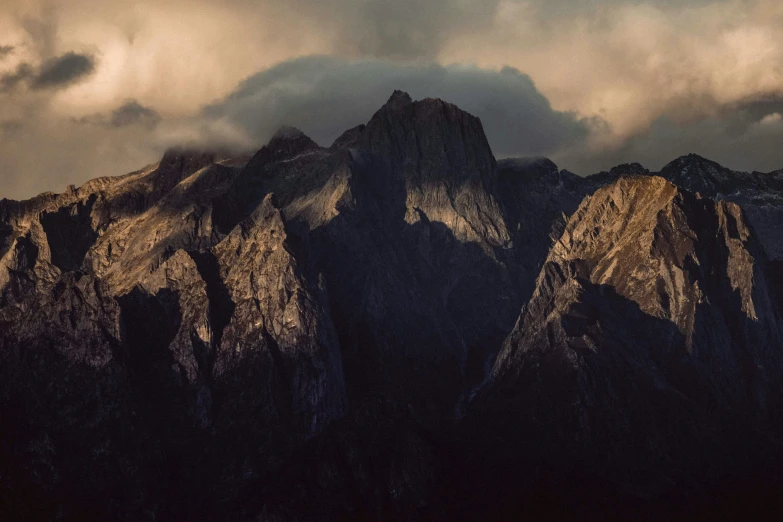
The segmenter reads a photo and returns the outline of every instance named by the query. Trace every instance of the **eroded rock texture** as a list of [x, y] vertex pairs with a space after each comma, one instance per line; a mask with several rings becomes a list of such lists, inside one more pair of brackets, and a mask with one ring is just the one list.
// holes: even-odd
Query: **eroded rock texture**
[[[707, 504], [726, 481], [777, 477], [781, 374], [781, 277], [775, 217], [779, 211], [777, 175], [733, 173], [696, 157], [680, 158], [656, 177], [636, 163], [583, 179], [542, 158], [495, 160], [478, 119], [439, 99], [414, 100], [398, 90], [371, 119], [322, 148], [296, 128], [284, 127], [252, 157], [235, 157], [223, 152], [170, 150], [159, 163], [122, 177], [101, 179], [22, 202], [0, 200], [0, 515], [10, 519], [73, 520], [433, 520], [518, 518], [523, 515], [572, 516], [626, 512], [638, 515], [651, 505], [681, 512], [675, 498]], [[566, 494], [575, 477], [586, 484]]]
[[[776, 437], [780, 425], [779, 410], [783, 355], [779, 338], [781, 316], [772, 292], [765, 254], [749, 229], [744, 214], [737, 204], [700, 198], [657, 176], [624, 177], [585, 199], [550, 252], [540, 274], [534, 294], [505, 343], [483, 395], [474, 405], [478, 414], [502, 434], [505, 457], [530, 466], [558, 465], [618, 496], [638, 502], [648, 514], [657, 512], [649, 500], [693, 493], [695, 503], [706, 484], [714, 488], [737, 476], [764, 477], [778, 457]], [[526, 422], [502, 420], [502, 412], [513, 412]]]
[[731, 201], [741, 205], [770, 259], [783, 259], [783, 233], [780, 226], [783, 215], [781, 210], [783, 199], [783, 177], [780, 171], [769, 173], [749, 173], [732, 171], [704, 158], [692, 154], [673, 161], [662, 169], [660, 175], [686, 189], [711, 198]]

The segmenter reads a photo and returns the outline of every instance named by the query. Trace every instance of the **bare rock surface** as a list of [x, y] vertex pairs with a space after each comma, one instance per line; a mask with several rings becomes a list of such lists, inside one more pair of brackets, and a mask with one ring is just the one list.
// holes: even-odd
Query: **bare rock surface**
[[[495, 160], [478, 119], [441, 99], [414, 100], [397, 90], [367, 123], [348, 130], [326, 148], [292, 127], [283, 127], [255, 155], [235, 156], [219, 151], [172, 149], [158, 163], [124, 176], [100, 179], [23, 202], [0, 200], [0, 518], [46, 520], [433, 520], [518, 518], [521, 512], [567, 518], [595, 508], [591, 513], [670, 513], [683, 504], [713, 501], [717, 480], [779, 480], [781, 380], [783, 373], [779, 218], [781, 175], [735, 173], [694, 155], [676, 160], [657, 176], [635, 163], [582, 179], [544, 158]], [[563, 494], [575, 480], [589, 483], [572, 496]]]
[[[503, 466], [530, 466], [555, 484], [566, 476], [539, 471], [542, 464], [570, 470], [570, 480], [587, 480], [641, 508], [641, 512], [654, 513], [678, 495], [690, 496], [695, 506], [703, 500], [704, 490], [740, 476], [767, 477], [779, 456], [778, 428], [783, 355], [779, 338], [781, 315], [772, 292], [764, 250], [752, 235], [739, 205], [698, 197], [657, 176], [625, 177], [585, 198], [544, 262], [535, 291], [506, 342], [481, 397], [473, 405], [477, 419], [489, 424], [496, 438], [496, 459], [505, 459]], [[597, 492], [588, 486], [572, 499], [576, 503]], [[514, 411], [516, 423], [502, 418]]]
[[734, 171], [694, 154], [690, 154], [672, 161], [661, 170], [660, 175], [687, 190], [715, 199], [732, 201], [740, 205], [746, 213], [749, 224], [753, 227], [767, 254], [770, 259], [783, 259], [783, 234], [779, 225], [783, 219], [783, 178], [779, 172], [766, 173], [754, 172], [750, 173]]

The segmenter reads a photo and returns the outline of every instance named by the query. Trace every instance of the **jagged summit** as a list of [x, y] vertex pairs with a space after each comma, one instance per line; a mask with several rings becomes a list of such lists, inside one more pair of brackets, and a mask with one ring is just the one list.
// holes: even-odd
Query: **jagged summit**
[[166, 150], [158, 166], [158, 170], [162, 173], [185, 172], [193, 172], [216, 161], [225, 155], [225, 152], [212, 151], [200, 149], [181, 147], [173, 147]]
[[[415, 100], [398, 90], [368, 123], [347, 130], [326, 149], [295, 128], [283, 127], [248, 161], [204, 150], [170, 149], [159, 162], [122, 177], [94, 179], [78, 188], [21, 202], [0, 202], [0, 519], [125, 520], [153, 519], [394, 520], [511, 519], [565, 502], [580, 516], [608, 497], [640, 511], [633, 519], [676, 519], [646, 512], [673, 497], [680, 505], [713, 495], [714, 476], [755, 477], [764, 466], [781, 479], [783, 359], [781, 303], [768, 255], [782, 252], [783, 197], [773, 184], [778, 175], [744, 177], [696, 157], [667, 165], [667, 180], [634, 163], [615, 167], [601, 179], [578, 177], [545, 158], [494, 159], [479, 119], [442, 99]], [[712, 180], [733, 182], [697, 196], [685, 183]], [[588, 483], [593, 495], [572, 487]]]
[[728, 196], [738, 190], [768, 190], [778, 192], [783, 190], [781, 181], [780, 171], [775, 171], [768, 173], [736, 171], [727, 168], [716, 162], [695, 154], [690, 154], [678, 158], [664, 166], [661, 171], [661, 175], [692, 190], [702, 191], [711, 197], [722, 196]]
[[320, 147], [314, 141], [298, 128], [291, 126], [283, 125], [274, 133], [265, 147], [266, 149], [274, 151], [278, 153], [282, 152], [283, 154], [306, 149], [316, 148]]
[[730, 170], [713, 161], [694, 153], [691, 153], [677, 158], [667, 164], [661, 169], [661, 173], [677, 173], [686, 174], [690, 172], [693, 175], [713, 174]]
[[400, 90], [395, 90], [387, 101], [382, 108], [388, 110], [392, 111], [396, 111], [401, 109], [413, 103], [412, 99], [408, 93]]
[[662, 168], [660, 174], [670, 180], [680, 184], [689, 190], [704, 191], [713, 196], [718, 193], [730, 189], [736, 182], [745, 181], [751, 181], [748, 173], [734, 171], [723, 166], [716, 162], [692, 153], [673, 160]]
[[646, 168], [640, 164], [633, 162], [635, 163], [623, 164], [614, 167], [610, 169], [609, 173], [611, 176], [618, 177], [622, 175], [641, 175], [648, 174], [650, 171]]
[[166, 164], [176, 160], [176, 158], [195, 158], [205, 156], [219, 156], [226, 153], [223, 152], [203, 147], [198, 147], [182, 145], [174, 145], [165, 150], [160, 162], [162, 164]]
[[[778, 400], [783, 367], [783, 352], [776, 334], [781, 329], [780, 312], [771, 295], [766, 260], [740, 208], [732, 203], [699, 198], [658, 176], [624, 177], [587, 197], [570, 219], [542, 266], [535, 291], [499, 355], [491, 382], [474, 406], [480, 410], [477, 423], [490, 422], [498, 459], [549, 464], [564, 459], [583, 463], [578, 472], [605, 482], [603, 487], [645, 497], [674, 486], [679, 491], [695, 486], [703, 473], [734, 473], [746, 458], [759, 459], [754, 447], [770, 427], [769, 418], [756, 415]], [[529, 424], [505, 422], [502, 412], [512, 411], [529, 420]], [[539, 441], [534, 451], [519, 447], [518, 440]], [[611, 442], [603, 437], [608, 432], [614, 433]], [[706, 472], [703, 462], [715, 463]]]
[[299, 129], [295, 127], [286, 125], [282, 125], [273, 135], [270, 141], [278, 140], [291, 139], [295, 139], [305, 137], [305, 134]]
[[412, 174], [411, 169], [418, 169], [416, 157], [427, 158], [426, 163], [432, 163], [431, 172], [437, 171], [439, 178], [448, 173], [458, 184], [468, 177], [479, 175], [489, 176], [495, 167], [494, 157], [479, 119], [456, 106], [436, 99], [426, 99], [413, 102], [407, 93], [395, 91], [388, 103], [372, 117], [364, 130], [359, 146], [379, 157], [387, 157], [391, 169], [404, 172], [405, 177], [418, 178], [423, 182], [428, 177], [427, 173]]
[[320, 149], [321, 147], [309, 137], [300, 130], [294, 127], [284, 125], [277, 130], [270, 139], [268, 143], [257, 152], [250, 160], [247, 165], [247, 169], [257, 169], [262, 165], [272, 162], [288, 159], [308, 151]]
[[585, 178], [599, 185], [605, 184], [613, 181], [622, 176], [645, 175], [650, 174], [650, 171], [638, 163], [629, 163], [621, 164], [611, 168], [609, 171], [604, 171], [587, 176]]
[[414, 101], [410, 95], [407, 92], [399, 90], [395, 90], [385, 104], [381, 107], [380, 111], [387, 112], [394, 112], [403, 110], [412, 105], [417, 105], [429, 107], [436, 107], [445, 105], [453, 107], [458, 110], [462, 110], [450, 103], [439, 98], [433, 98], [429, 97]]
[[508, 234], [493, 193], [495, 178], [496, 162], [479, 119], [456, 106], [436, 99], [426, 99], [412, 102], [406, 93], [395, 91], [387, 105], [373, 115], [357, 143], [372, 173], [374, 191], [390, 193], [407, 193], [403, 210], [408, 221], [413, 222], [423, 218], [444, 223], [462, 240], [483, 242], [488, 240], [496, 245], [508, 241]]
[[[766, 274], [766, 259], [739, 206], [730, 202], [701, 199], [658, 176], [625, 177], [600, 189], [584, 201], [570, 219], [562, 235], [551, 250], [538, 281], [538, 287], [525, 316], [526, 321], [551, 321], [553, 305], [566, 316], [581, 293], [572, 289], [589, 285], [607, 287], [649, 316], [670, 321], [679, 333], [668, 350], [684, 349], [701, 364], [719, 365], [709, 369], [711, 381], [723, 383], [712, 392], [737, 405], [743, 401], [766, 400], [742, 395], [755, 386], [728, 389], [728, 383], [741, 378], [744, 365], [739, 359], [749, 356], [763, 362], [765, 368], [782, 368], [783, 353], [771, 353], [768, 347], [771, 333], [778, 330], [780, 317], [772, 301]], [[512, 354], [523, 354], [511, 342], [508, 353], [498, 362], [498, 371], [502, 372]], [[756, 375], [769, 394], [767, 375], [762, 372]], [[589, 315], [588, 324], [603, 317], [599, 310]], [[583, 329], [566, 327], [566, 335], [572, 337]], [[734, 340], [733, 348], [720, 341], [725, 335]], [[707, 303], [724, 303], [720, 308]]]

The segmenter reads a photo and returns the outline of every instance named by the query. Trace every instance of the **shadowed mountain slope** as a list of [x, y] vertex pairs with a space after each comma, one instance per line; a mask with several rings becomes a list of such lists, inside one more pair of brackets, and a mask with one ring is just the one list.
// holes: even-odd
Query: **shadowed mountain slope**
[[[582, 480], [601, 485], [605, 493], [638, 506], [647, 517], [680, 495], [695, 503], [730, 479], [771, 477], [778, 462], [783, 353], [780, 340], [781, 312], [772, 294], [765, 255], [737, 204], [699, 198], [657, 176], [626, 177], [597, 191], [579, 206], [544, 263], [534, 294], [506, 342], [488, 382], [472, 406], [477, 439], [483, 441], [492, 433], [490, 453], [505, 474], [528, 467], [540, 480]], [[596, 501], [589, 486], [572, 497], [574, 505]], [[608, 516], [618, 507], [607, 503]], [[503, 502], [515, 503], [509, 491]], [[739, 487], [734, 494], [748, 493]]]
[[[678, 160], [656, 177], [636, 163], [583, 179], [542, 158], [495, 160], [478, 119], [441, 99], [414, 100], [397, 90], [366, 124], [347, 131], [327, 148], [287, 126], [251, 157], [181, 149], [167, 151], [160, 163], [118, 178], [105, 178], [22, 202], [0, 200], [0, 419], [0, 514], [10, 519], [71, 520], [388, 520], [516, 518], [521, 514], [567, 514], [570, 507], [602, 504], [590, 493], [601, 487], [627, 504], [605, 504], [609, 512], [682, 496], [688, 502], [722, 480], [772, 477], [780, 451], [781, 299], [775, 215], [780, 209], [775, 174], [739, 175], [694, 156]], [[571, 477], [588, 477], [575, 504], [556, 487]]]

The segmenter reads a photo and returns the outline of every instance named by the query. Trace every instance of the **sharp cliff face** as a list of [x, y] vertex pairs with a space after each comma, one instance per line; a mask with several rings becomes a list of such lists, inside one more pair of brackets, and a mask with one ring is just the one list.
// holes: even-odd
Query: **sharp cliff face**
[[[783, 370], [780, 311], [772, 295], [765, 256], [737, 204], [700, 198], [656, 176], [626, 177], [586, 198], [572, 217], [544, 263], [535, 292], [505, 344], [481, 399], [475, 405], [478, 418], [489, 419], [501, 440], [506, 437], [507, 458], [556, 462], [589, 480], [599, 480], [610, 491], [643, 501], [679, 490], [680, 495], [737, 474], [758, 472], [777, 452], [769, 437], [780, 421], [776, 413]], [[499, 416], [516, 414], [517, 422], [498, 421]], [[520, 440], [532, 453], [517, 450]]]
[[212, 336], [216, 350], [213, 376], [219, 386], [229, 388], [244, 387], [247, 382], [256, 382], [256, 391], [235, 390], [242, 400], [238, 401], [229, 392], [225, 399], [234, 419], [246, 419], [261, 426], [270, 422], [269, 418], [283, 420], [305, 436], [315, 435], [327, 424], [346, 415], [347, 401], [340, 349], [335, 329], [326, 311], [327, 301], [324, 287], [317, 281], [307, 281], [289, 247], [285, 224], [281, 211], [272, 205], [271, 196], [267, 196], [259, 207], [214, 248], [214, 256], [219, 270], [220, 284], [227, 290], [222, 302], [214, 300], [210, 303], [213, 311], [232, 309], [229, 322]]
[[422, 216], [429, 220], [444, 223], [458, 240], [500, 245], [509, 240], [501, 214], [493, 197], [495, 161], [479, 120], [455, 106], [439, 100], [428, 99], [413, 103], [406, 93], [396, 91], [386, 105], [374, 115], [363, 132], [359, 148], [370, 155], [368, 159], [372, 169], [372, 182], [382, 191], [404, 190], [405, 204], [395, 211], [405, 210], [405, 220], [410, 224], [416, 224]]
[[[118, 178], [103, 178], [23, 202], [0, 200], [0, 418], [9, 419], [0, 435], [0, 516], [52, 519], [445, 519], [502, 515], [507, 504], [497, 496], [519, 487], [535, 497], [540, 465], [530, 454], [549, 455], [564, 470], [609, 454], [593, 475], [624, 494], [647, 495], [670, 491], [673, 483], [701, 484], [710, 456], [726, 450], [751, 462], [775, 440], [781, 363], [781, 293], [776, 291], [774, 214], [779, 211], [774, 174], [742, 177], [690, 157], [663, 170], [674, 185], [634, 164], [582, 179], [542, 158], [495, 161], [478, 119], [439, 99], [415, 101], [398, 90], [367, 124], [348, 130], [327, 149], [297, 130], [286, 126], [252, 157], [179, 149], [167, 151], [160, 163]], [[688, 464], [694, 441], [705, 441], [700, 459]], [[515, 453], [513, 440], [522, 440], [530, 452]], [[472, 476], [480, 476], [487, 487], [471, 488]], [[510, 472], [498, 476], [483, 459]], [[742, 197], [725, 195], [733, 182]], [[530, 473], [509, 468], [521, 462]]]
[[[278, 135], [248, 163], [227, 193], [215, 201], [217, 224], [228, 231], [272, 193], [302, 258], [301, 270], [312, 280], [322, 278], [342, 347], [348, 390], [357, 404], [378, 393], [392, 396], [403, 404], [412, 403], [428, 415], [451, 418], [486, 373], [522, 302], [512, 260], [508, 254], [510, 235], [496, 194], [495, 162], [480, 124], [476, 118], [441, 100], [412, 101], [406, 94], [397, 91], [366, 125], [347, 131], [328, 149], [320, 148], [296, 130]], [[497, 310], [493, 315], [483, 313], [489, 306]], [[430, 386], [436, 375], [441, 386]]]
[[[25, 203], [3, 201], [2, 302], [5, 362], [10, 375], [4, 401], [21, 421], [9, 443], [17, 492], [32, 480], [40, 482], [17, 508], [22, 512], [47, 498], [51, 512], [64, 509], [66, 518], [85, 510], [109, 518], [133, 517], [151, 508], [157, 516], [183, 517], [201, 511], [208, 514], [278, 481], [281, 468], [293, 458], [303, 473], [325, 473], [353, 485], [380, 458], [393, 478], [374, 475], [379, 492], [401, 487], [409, 492], [411, 505], [426, 501], [433, 470], [411, 468], [409, 451], [436, 461], [439, 449], [420, 430], [440, 429], [460, 416], [470, 392], [483, 381], [522, 302], [513, 256], [508, 255], [510, 236], [496, 191], [495, 162], [478, 119], [441, 100], [413, 101], [398, 91], [367, 125], [348, 131], [327, 150], [292, 128], [283, 128], [257, 154], [246, 160], [184, 150], [168, 151], [160, 163], [120, 178], [99, 179], [60, 195], [45, 195]], [[83, 414], [109, 418], [108, 427], [73, 424], [67, 440], [85, 439], [83, 451], [105, 456], [89, 464], [114, 469], [127, 459], [144, 457], [134, 472], [98, 477], [81, 491], [70, 491], [78, 465], [67, 457], [66, 442], [50, 429], [52, 422], [76, 422], [69, 416], [85, 389], [62, 395], [65, 407], [47, 424], [25, 413], [24, 389], [14, 383], [31, 379], [17, 355], [43, 353], [39, 379], [71, 378], [58, 357], [83, 350], [100, 355], [100, 370], [88, 365], [80, 372], [85, 383], [103, 383], [103, 367], [111, 369], [108, 396], [92, 396]], [[40, 433], [60, 460], [52, 463], [43, 449], [39, 459], [58, 473], [41, 478], [34, 466], [23, 463], [29, 433]], [[326, 437], [336, 454], [317, 453], [321, 468], [293, 457], [308, 440], [342, 418]], [[104, 308], [74, 308], [74, 297], [49, 298], [75, 282], [95, 288], [91, 302], [106, 302]], [[42, 345], [49, 335], [48, 317], [64, 318], [74, 345]], [[125, 432], [140, 442], [122, 441], [104, 452], [99, 445], [98, 428]], [[137, 492], [132, 502], [89, 505], [90, 487], [109, 500], [127, 487]], [[384, 439], [396, 450], [381, 457], [372, 444], [351, 449], [341, 440]], [[269, 492], [253, 510], [267, 504], [288, 510], [290, 495], [271, 498]], [[345, 451], [357, 459], [358, 470], [345, 469], [335, 457]], [[215, 473], [217, 495], [203, 495], [204, 476]], [[163, 471], [150, 463], [161, 457], [178, 464]], [[317, 513], [323, 484], [311, 483]], [[209, 456], [195, 463], [186, 458], [203, 451]], [[391, 418], [400, 419], [394, 433], [386, 433]], [[56, 396], [35, 392], [47, 405]], [[360, 493], [349, 488], [341, 494], [350, 498]], [[40, 314], [21, 317], [35, 307]]]
[[585, 194], [589, 194], [603, 186], [612, 183], [625, 176], [642, 175], [654, 175], [663, 177], [681, 188], [713, 199], [730, 201], [738, 204], [743, 208], [749, 224], [753, 228], [770, 261], [783, 259], [783, 236], [778, 225], [783, 217], [783, 178], [780, 171], [767, 173], [734, 171], [695, 154], [690, 154], [676, 159], [662, 168], [660, 172], [652, 172], [637, 163], [620, 165], [611, 169], [582, 179], [579, 184]]
[[[779, 371], [776, 334], [780, 327], [778, 312], [771, 294], [765, 255], [750, 231], [741, 210], [736, 204], [699, 198], [658, 177], [632, 177], [603, 188], [585, 200], [573, 216], [547, 258], [532, 299], [496, 365], [496, 376], [515, 366], [511, 361], [524, 355], [526, 339], [521, 338], [554, 320], [562, 324], [556, 317], [570, 317], [564, 322], [576, 327], [564, 336], [549, 340], [558, 341], [586, 335], [588, 326], [600, 317], [588, 314], [582, 318], [578, 295], [594, 290], [612, 292], [646, 315], [670, 322], [677, 334], [664, 344], [658, 343], [657, 363], [686, 359], [689, 365], [714, 364], [701, 370], [713, 383], [713, 393], [718, 403], [726, 405], [750, 401], [757, 408], [763, 408], [773, 383], [768, 379], [764, 369]], [[593, 343], [588, 336], [574, 343], [588, 349]]]

